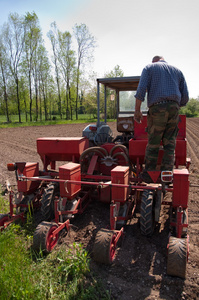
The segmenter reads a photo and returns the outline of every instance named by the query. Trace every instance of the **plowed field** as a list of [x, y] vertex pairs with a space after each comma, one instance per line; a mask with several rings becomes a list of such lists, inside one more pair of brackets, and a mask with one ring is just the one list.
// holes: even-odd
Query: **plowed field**
[[[164, 208], [161, 218], [162, 222], [160, 227], [155, 231], [154, 235], [150, 238], [145, 237], [140, 234], [138, 218], [134, 218], [125, 228], [125, 237], [122, 247], [118, 248], [116, 258], [114, 262], [111, 266], [107, 266], [96, 264], [91, 258], [91, 268], [102, 280], [108, 290], [111, 290], [112, 299], [126, 300], [131, 299], [199, 299], [199, 156], [198, 152], [199, 148], [199, 118], [187, 119], [187, 142], [188, 140], [187, 155], [191, 158], [190, 175], [189, 212], [189, 226], [190, 248], [189, 260], [187, 268], [187, 276], [185, 280], [171, 277], [166, 275], [166, 262], [168, 234], [168, 209]], [[63, 125], [32, 127], [0, 129], [0, 184], [4, 186], [7, 178], [11, 184], [15, 183], [14, 173], [7, 171], [6, 165], [10, 162], [24, 161], [35, 162], [39, 161], [41, 168], [42, 164], [36, 151], [36, 139], [39, 137], [62, 137], [81, 136], [83, 128], [88, 124], [76, 125]], [[74, 220], [75, 228], [71, 233], [70, 237], [68, 236], [62, 241], [68, 247], [72, 241], [81, 242], [90, 253], [92, 259], [92, 248], [94, 239], [97, 231], [101, 228], [105, 228], [109, 222], [109, 207], [100, 203], [93, 203], [84, 214]], [[109, 123], [115, 136], [116, 134], [115, 123]]]

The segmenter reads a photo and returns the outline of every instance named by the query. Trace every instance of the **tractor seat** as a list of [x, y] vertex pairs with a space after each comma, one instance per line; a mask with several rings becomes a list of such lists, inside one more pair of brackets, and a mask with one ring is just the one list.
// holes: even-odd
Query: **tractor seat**
[[133, 116], [127, 116], [123, 117], [118, 117], [117, 120], [117, 131], [123, 133], [128, 132], [130, 133], [134, 131], [134, 121]]

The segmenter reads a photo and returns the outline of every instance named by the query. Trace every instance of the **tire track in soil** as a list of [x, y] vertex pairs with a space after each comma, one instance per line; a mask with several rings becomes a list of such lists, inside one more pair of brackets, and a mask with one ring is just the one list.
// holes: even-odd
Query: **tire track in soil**
[[[186, 131], [187, 133], [187, 151], [191, 159], [190, 172], [190, 181], [189, 202], [188, 207], [189, 221], [189, 225], [188, 230], [190, 242], [189, 245], [189, 259], [187, 267], [187, 273], [190, 279], [194, 282], [194, 277], [199, 278], [196, 270], [199, 264], [199, 237], [198, 239], [199, 233], [199, 229], [198, 222], [199, 224], [198, 216], [199, 208], [198, 197], [199, 191], [198, 193], [199, 188], [197, 187], [199, 184], [199, 178], [198, 174], [199, 164], [198, 152], [199, 142], [199, 118], [188, 118], [187, 121]], [[198, 286], [199, 281], [196, 280], [196, 285], [199, 291], [199, 284]], [[194, 299], [198, 299], [198, 292]], [[192, 183], [196, 187], [191, 187]]]
[[188, 141], [187, 146], [188, 153], [190, 153], [189, 157], [190, 155], [192, 166], [194, 163], [194, 165], [197, 169], [199, 165], [199, 163], [197, 155], [193, 149], [189, 142]]
[[15, 141], [14, 139], [6, 140], [0, 139], [1, 150], [5, 157], [4, 159], [0, 160], [0, 183], [3, 187], [4, 189], [7, 179], [11, 184], [15, 185], [16, 184], [15, 173], [13, 172], [8, 171], [7, 166], [8, 163], [10, 163], [18, 161], [35, 161], [35, 156], [39, 156], [38, 157], [36, 161], [41, 161], [39, 155], [37, 154], [36, 147], [29, 147], [20, 143], [16, 143], [17, 139]]
[[191, 137], [194, 142], [194, 143], [197, 147], [199, 139], [197, 134], [194, 133], [195, 131], [196, 133], [199, 128], [190, 127], [192, 128], [188, 128], [186, 129], [188, 136], [189, 139]]
[[197, 123], [193, 123], [192, 120], [188, 119], [187, 120], [187, 124], [186, 128], [187, 136], [187, 150], [191, 158], [192, 165], [194, 165], [194, 168], [198, 168], [199, 166], [198, 151], [197, 151], [199, 143], [199, 138], [197, 134], [195, 133], [199, 132], [199, 123], [197, 126]]
[[5, 140], [0, 140], [0, 144], [4, 144], [5, 146], [5, 144], [12, 147], [12, 149], [14, 149], [19, 152], [21, 153], [21, 150], [25, 152], [25, 153], [29, 153], [29, 155], [31, 151], [33, 155], [34, 154], [38, 154], [37, 153], [36, 149], [31, 148], [26, 146], [24, 146], [20, 144], [15, 143]]

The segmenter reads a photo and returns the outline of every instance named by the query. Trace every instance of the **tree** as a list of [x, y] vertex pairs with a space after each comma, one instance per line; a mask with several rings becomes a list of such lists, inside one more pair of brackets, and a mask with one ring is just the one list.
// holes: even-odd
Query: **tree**
[[28, 74], [29, 90], [30, 102], [29, 109], [30, 117], [30, 121], [32, 121], [32, 104], [33, 100], [32, 91], [32, 82], [34, 76], [35, 87], [36, 105], [36, 120], [38, 116], [38, 112], [37, 91], [37, 60], [35, 59], [36, 55], [36, 52], [38, 47], [41, 42], [41, 31], [39, 27], [39, 21], [37, 16], [34, 12], [31, 14], [26, 12], [25, 19], [26, 32], [25, 37], [25, 66]]
[[23, 100], [21, 104], [23, 104], [24, 109], [25, 113], [25, 119], [27, 123], [28, 121], [28, 110], [27, 106], [29, 102], [28, 103], [29, 96], [29, 92], [27, 86], [28, 85], [27, 82], [27, 78], [25, 76], [21, 76], [19, 84], [20, 95], [20, 99]]
[[17, 102], [19, 121], [21, 124], [21, 107], [19, 93], [19, 70], [20, 62], [22, 54], [24, 47], [25, 39], [25, 35], [24, 18], [20, 17], [17, 13], [13, 13], [15, 14], [10, 14], [8, 18], [8, 23], [5, 24], [3, 30], [3, 42], [8, 52], [8, 64], [16, 85], [16, 90]]
[[84, 106], [87, 113], [93, 116], [93, 118], [97, 117], [97, 100], [96, 93], [97, 95], [96, 87], [92, 87], [89, 92], [86, 96], [85, 106], [84, 104]]
[[10, 122], [9, 114], [8, 103], [7, 84], [8, 76], [7, 60], [6, 49], [2, 41], [2, 36], [0, 36], [0, 69], [2, 78], [3, 86], [3, 90], [5, 106], [5, 110], [6, 114], [7, 122]]
[[40, 121], [42, 118], [42, 106], [41, 99], [43, 96], [44, 110], [45, 116], [45, 120], [48, 120], [48, 105], [47, 101], [48, 97], [47, 93], [48, 89], [48, 82], [52, 80], [50, 74], [50, 66], [47, 54], [47, 52], [44, 46], [42, 45], [40, 45], [37, 52], [38, 68], [37, 72], [38, 72], [39, 89], [40, 99]]
[[122, 77], [124, 76], [124, 72], [122, 70], [119, 65], [116, 65], [110, 72], [105, 74], [104, 77], [108, 78], [117, 77]]
[[73, 29], [74, 33], [77, 43], [78, 47], [77, 56], [77, 62], [76, 81], [76, 119], [78, 119], [78, 107], [79, 91], [80, 71], [82, 64], [89, 60], [93, 59], [93, 50], [95, 47], [96, 42], [94, 36], [91, 35], [88, 28], [85, 24], [78, 25], [76, 24]]
[[71, 78], [73, 77], [75, 62], [74, 52], [71, 48], [72, 38], [71, 34], [67, 31], [62, 33], [61, 31], [58, 31], [58, 47], [59, 45], [58, 52], [58, 58], [63, 76], [66, 86], [66, 94], [65, 92], [66, 98], [66, 119], [70, 118], [69, 117], [69, 106], [71, 106]]
[[[116, 99], [116, 95], [114, 90], [114, 92], [109, 90], [107, 90], [106, 93], [107, 98], [108, 114], [110, 118], [116, 118], [117, 116], [117, 106], [116, 108], [117, 101], [111, 100], [111, 94], [114, 94], [114, 99]], [[108, 73], [105, 74], [104, 77], [109, 78], [119, 77], [123, 77], [124, 75], [123, 71], [122, 70], [119, 65], [116, 65], [113, 70], [112, 70]]]
[[48, 33], [47, 36], [48, 36], [51, 42], [53, 53], [54, 57], [53, 62], [55, 66], [55, 70], [56, 78], [58, 93], [58, 108], [60, 117], [62, 120], [62, 109], [61, 100], [60, 83], [59, 69], [58, 60], [58, 31], [57, 27], [56, 22], [51, 23], [51, 29]]
[[181, 108], [180, 111], [181, 114], [185, 114], [188, 117], [194, 117], [198, 116], [199, 110], [199, 99], [192, 99], [194, 98], [190, 99], [186, 106]]

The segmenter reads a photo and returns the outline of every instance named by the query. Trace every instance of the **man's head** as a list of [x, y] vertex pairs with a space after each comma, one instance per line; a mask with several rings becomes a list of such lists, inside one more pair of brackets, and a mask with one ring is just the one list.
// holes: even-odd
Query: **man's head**
[[163, 56], [154, 56], [152, 60], [152, 63], [158, 62], [159, 61], [164, 60]]

